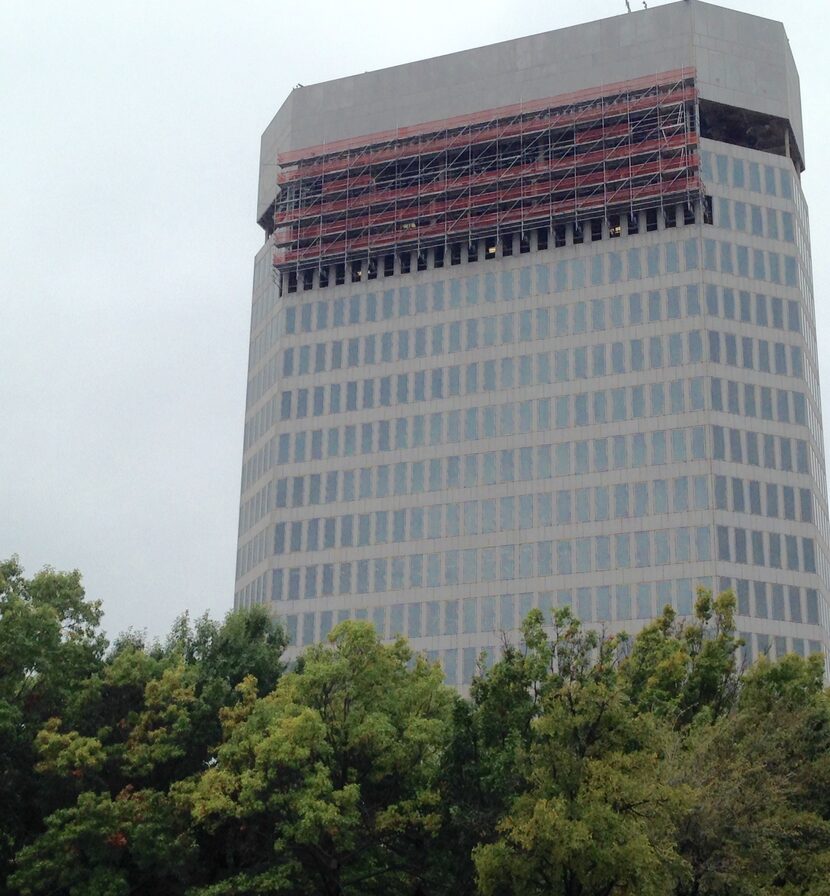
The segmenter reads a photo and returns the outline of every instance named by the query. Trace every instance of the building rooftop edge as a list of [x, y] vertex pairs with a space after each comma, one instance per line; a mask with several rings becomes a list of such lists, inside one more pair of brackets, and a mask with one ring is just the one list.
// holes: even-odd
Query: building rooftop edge
[[322, 82], [292, 90], [262, 135], [257, 220], [267, 213], [276, 193], [277, 154], [334, 142], [552, 96], [683, 67], [697, 68], [700, 98], [789, 120], [800, 154], [804, 158], [798, 76], [782, 23], [697, 0], [679, 0], [654, 8], [627, 13]]

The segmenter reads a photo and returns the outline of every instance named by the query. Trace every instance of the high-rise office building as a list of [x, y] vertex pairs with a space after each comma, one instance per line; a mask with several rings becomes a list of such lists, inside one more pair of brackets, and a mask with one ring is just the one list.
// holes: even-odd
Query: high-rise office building
[[800, 184], [804, 153], [797, 74], [782, 24], [688, 0], [610, 19], [293, 90], [263, 135], [258, 218], [267, 235], [255, 266], [235, 604], [265, 603], [285, 620], [297, 648], [320, 639], [342, 618], [368, 618], [386, 638], [401, 633], [443, 664], [450, 683], [468, 683], [482, 648], [492, 655], [530, 609], [567, 605], [589, 625], [635, 630], [669, 604], [688, 615], [697, 586], [734, 590], [748, 655], [816, 652], [828, 646], [827, 503], [807, 211]]

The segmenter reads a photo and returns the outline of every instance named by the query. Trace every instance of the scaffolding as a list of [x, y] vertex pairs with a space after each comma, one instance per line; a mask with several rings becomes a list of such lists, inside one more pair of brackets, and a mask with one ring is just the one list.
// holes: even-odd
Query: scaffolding
[[363, 260], [375, 266], [378, 258], [401, 252], [423, 253], [428, 248], [503, 239], [506, 235], [571, 223], [577, 227], [596, 218], [633, 217], [642, 210], [683, 203], [690, 205], [703, 193], [699, 173], [695, 70], [682, 69], [603, 87], [279, 154], [278, 192], [272, 236], [275, 269], [302, 271]]

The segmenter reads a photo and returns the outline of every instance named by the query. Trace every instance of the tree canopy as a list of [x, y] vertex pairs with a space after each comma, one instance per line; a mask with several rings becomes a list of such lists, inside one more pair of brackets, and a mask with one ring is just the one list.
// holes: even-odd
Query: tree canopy
[[830, 693], [825, 689], [823, 658], [789, 656], [739, 669], [733, 595], [700, 593], [693, 618], [680, 620], [670, 608], [634, 637], [588, 631], [563, 608], [547, 619], [534, 610], [524, 623], [519, 644], [505, 644], [498, 660], [483, 663], [466, 699], [443, 684], [442, 670], [414, 653], [403, 639], [383, 644], [368, 623], [344, 622], [287, 668], [284, 631], [261, 608], [229, 615], [223, 622], [182, 617], [162, 643], [129, 632], [108, 646], [100, 630], [101, 608], [85, 598], [79, 574], [45, 570], [29, 580], [15, 559], [0, 568], [0, 895], [48, 896], [246, 896], [255, 894], [541, 896], [830, 896]]

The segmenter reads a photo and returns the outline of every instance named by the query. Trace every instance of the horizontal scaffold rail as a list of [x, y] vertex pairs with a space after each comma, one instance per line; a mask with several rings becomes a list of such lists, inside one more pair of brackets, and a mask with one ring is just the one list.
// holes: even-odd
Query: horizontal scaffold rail
[[632, 81], [413, 127], [280, 154], [279, 188], [272, 236], [275, 267], [306, 267], [391, 252], [496, 235], [503, 231], [537, 227], [697, 198], [702, 189], [698, 174], [696, 92], [693, 70], [678, 70]]
[[[666, 156], [669, 149], [690, 150], [696, 148], [694, 136], [679, 135], [666, 141], [650, 141], [648, 146], [642, 145], [629, 149], [593, 154], [590, 163], [581, 160], [537, 162], [516, 167], [506, 172], [498, 170], [451, 179], [444, 176], [437, 180], [420, 185], [374, 192], [367, 192], [349, 199], [281, 210], [276, 213], [275, 220], [278, 227], [301, 221], [313, 221], [319, 224], [322, 219], [341, 220], [341, 212], [355, 212], [375, 208], [385, 210], [363, 218], [349, 218], [349, 226], [355, 226], [361, 220], [378, 224], [382, 215], [388, 215], [390, 206], [420, 199], [421, 214], [433, 214], [436, 207], [433, 197], [454, 195], [478, 187], [488, 186], [497, 183], [506, 188], [499, 194], [505, 197], [509, 188], [519, 181], [526, 186], [539, 182], [552, 190], [567, 189], [642, 175], [672, 168], [680, 159], [685, 164], [688, 159], [679, 153], [673, 158]], [[646, 155], [658, 155], [661, 148], [662, 156], [655, 161], [641, 162], [633, 159]], [[567, 173], [568, 177], [553, 180], [549, 175]], [[586, 167], [599, 168], [580, 175], [576, 172]], [[613, 168], [607, 165], [621, 160], [626, 163]], [[410, 207], [402, 205], [401, 214]]]
[[[499, 229], [521, 222], [528, 228], [541, 226], [549, 221], [549, 209], [545, 203], [537, 206], [526, 205], [501, 213], [492, 213], [475, 216], [462, 216], [452, 222], [423, 228], [419, 234], [419, 246], [426, 247], [442, 244], [447, 236], [456, 242], [461, 238], [482, 238], [496, 234]], [[649, 185], [630, 190], [619, 189], [608, 195], [589, 197], [581, 201], [562, 203], [561, 210], [566, 220], [581, 216], [590, 217], [605, 209], [624, 208], [638, 209], [651, 207], [655, 204], [652, 200], [670, 195], [684, 196], [700, 187], [698, 178], [684, 177], [675, 179], [668, 191], [663, 184]], [[326, 257], [340, 261], [345, 257], [364, 258], [371, 252], [387, 252], [406, 247], [406, 234], [391, 232], [369, 238], [364, 237], [334, 242], [327, 246]], [[318, 258], [320, 250], [316, 245], [302, 249], [275, 249], [275, 263], [278, 268]]]

